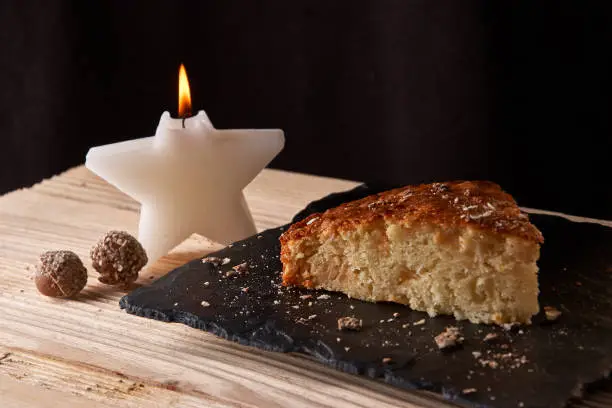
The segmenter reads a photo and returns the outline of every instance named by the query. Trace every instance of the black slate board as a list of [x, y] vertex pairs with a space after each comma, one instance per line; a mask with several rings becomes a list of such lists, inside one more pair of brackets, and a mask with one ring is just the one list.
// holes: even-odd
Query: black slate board
[[[581, 395], [584, 386], [608, 377], [612, 366], [612, 228], [591, 224], [571, 222], [559, 217], [532, 214], [531, 221], [542, 230], [546, 240], [540, 257], [540, 306], [553, 305], [563, 312], [561, 318], [553, 323], [546, 321], [542, 313], [534, 318], [533, 325], [519, 331], [455, 321], [449, 317], [428, 318], [426, 314], [393, 304], [372, 304], [349, 299], [341, 294], [280, 287], [279, 236], [285, 227], [269, 230], [210, 255], [232, 260], [219, 268], [198, 259], [176, 269], [149, 286], [139, 288], [121, 299], [120, 306], [130, 313], [159, 320], [180, 322], [242, 344], [280, 352], [300, 352], [313, 356], [325, 364], [347, 372], [381, 379], [398, 387], [425, 389], [440, 393], [455, 404], [472, 407], [562, 407], [571, 399]], [[334, 194], [313, 203], [295, 217], [294, 221], [318, 211], [386, 189], [363, 186], [347, 192]], [[450, 324], [462, 328], [466, 341], [462, 347], [450, 352], [438, 351], [432, 338]], [[338, 332], [337, 319], [343, 316], [353, 316], [363, 319], [364, 329], [360, 332]], [[224, 273], [244, 261], [250, 266], [248, 274], [227, 278]], [[500, 365], [496, 368], [481, 365], [472, 352], [482, 352], [481, 359], [494, 360]], [[498, 333], [498, 342], [488, 344], [481, 340], [488, 333]], [[462, 389], [475, 388], [476, 392], [464, 396]], [[393, 360], [387, 364], [381, 362], [386, 356]], [[425, 325], [412, 325], [425, 318]], [[313, 294], [310, 300], [299, 296]], [[512, 357], [500, 356], [512, 352]]]

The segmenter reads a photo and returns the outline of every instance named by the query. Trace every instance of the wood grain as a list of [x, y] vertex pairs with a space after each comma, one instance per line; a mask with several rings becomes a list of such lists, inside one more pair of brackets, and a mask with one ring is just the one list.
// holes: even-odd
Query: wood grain
[[[427, 393], [402, 391], [381, 383], [334, 371], [304, 357], [277, 353], [270, 353], [237, 345], [183, 325], [163, 323], [129, 315], [119, 309], [118, 301], [125, 292], [100, 284], [92, 272], [85, 290], [75, 300], [57, 300], [40, 296], [31, 281], [32, 267], [41, 251], [56, 249], [70, 249], [79, 254], [89, 268], [88, 250], [108, 229], [121, 229], [136, 233], [139, 205], [83, 168], [79, 167], [30, 188], [0, 196], [0, 392], [3, 407], [87, 406], [218, 407], [373, 407], [429, 407], [441, 405], [439, 398]], [[358, 183], [265, 169], [245, 192], [259, 231], [286, 223], [307, 203], [329, 193], [353, 188]], [[143, 285], [183, 263], [221, 247], [203, 237], [193, 236], [143, 273], [136, 284]], [[599, 393], [595, 402], [611, 408], [612, 394]]]

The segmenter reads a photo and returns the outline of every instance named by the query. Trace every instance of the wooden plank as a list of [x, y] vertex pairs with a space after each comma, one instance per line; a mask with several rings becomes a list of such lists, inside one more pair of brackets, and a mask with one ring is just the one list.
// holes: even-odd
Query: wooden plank
[[[117, 303], [123, 292], [101, 284], [92, 276], [82, 294], [76, 300], [58, 300], [39, 296], [30, 278], [37, 256], [44, 250], [65, 248], [77, 251], [89, 268], [88, 252], [99, 236], [112, 228], [136, 231], [138, 211], [136, 203], [80, 166], [31, 188], [10, 193], [0, 198], [0, 266], [2, 273], [0, 284], [0, 308], [3, 312], [0, 327], [0, 356], [6, 355], [0, 363], [0, 380], [27, 384], [67, 394], [70, 401], [75, 398], [95, 402], [111, 402], [117, 406], [194, 406], [203, 404], [213, 406], [403, 406], [428, 406], [428, 397], [415, 397], [382, 384], [339, 373], [302, 358], [246, 348], [181, 325], [166, 324], [128, 315], [119, 309]], [[260, 230], [288, 222], [293, 214], [310, 201], [330, 192], [352, 188], [356, 183], [267, 170], [248, 187], [246, 195]], [[141, 275], [138, 284], [147, 284], [151, 279], [193, 258], [206, 254], [220, 246], [200, 237], [193, 237]], [[6, 386], [13, 401], [20, 401], [20, 391]]]
[[[183, 325], [163, 323], [128, 315], [117, 307], [123, 292], [100, 284], [92, 274], [84, 291], [75, 300], [58, 300], [39, 296], [31, 280], [32, 267], [41, 251], [52, 249], [70, 249], [79, 254], [89, 268], [88, 250], [101, 235], [110, 229], [123, 229], [135, 233], [138, 219], [138, 204], [83, 168], [79, 166], [29, 189], [19, 190], [0, 197], [0, 364], [0, 392], [4, 406], [36, 407], [51, 406], [97, 406], [110, 405], [122, 407], [149, 406], [172, 407], [213, 406], [217, 407], [270, 406], [314, 407], [393, 406], [420, 407], [440, 406], [439, 398], [426, 393], [410, 393], [373, 381], [335, 371], [303, 357], [262, 351], [237, 345]], [[266, 169], [247, 189], [245, 193], [259, 230], [284, 224], [307, 203], [329, 193], [353, 188], [358, 183]], [[219, 245], [199, 236], [193, 236], [142, 274], [137, 283], [144, 285], [182, 263], [218, 249]], [[609, 399], [612, 394], [599, 394]]]

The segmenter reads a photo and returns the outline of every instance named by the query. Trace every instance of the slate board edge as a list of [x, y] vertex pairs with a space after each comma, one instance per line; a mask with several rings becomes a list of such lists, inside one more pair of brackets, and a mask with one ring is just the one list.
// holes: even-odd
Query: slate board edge
[[[351, 362], [343, 360], [329, 359], [301, 345], [286, 347], [271, 347], [258, 341], [253, 341], [249, 338], [220, 327], [213, 322], [201, 319], [193, 314], [183, 312], [177, 313], [172, 311], [162, 312], [158, 310], [134, 306], [129, 303], [129, 294], [120, 298], [119, 306], [129, 314], [164, 322], [184, 324], [192, 328], [201, 330], [232, 342], [270, 352], [297, 353], [309, 356], [331, 368], [350, 374], [357, 375], [374, 380], [382, 380], [386, 383], [410, 391], [419, 390], [432, 392], [436, 394], [428, 397], [433, 400], [437, 398], [444, 399], [446, 403], [460, 407], [494, 408], [493, 406], [477, 404], [473, 401], [462, 400], [460, 390], [426, 382], [407, 382], [403, 378], [394, 376], [391, 369], [381, 372], [377, 370], [375, 366], [368, 366], [358, 367]], [[170, 273], [180, 273], [181, 266]]]

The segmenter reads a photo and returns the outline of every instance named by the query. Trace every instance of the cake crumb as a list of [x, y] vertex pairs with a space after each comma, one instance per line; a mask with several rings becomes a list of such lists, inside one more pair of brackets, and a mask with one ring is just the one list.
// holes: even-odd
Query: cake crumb
[[204, 307], [209, 307], [210, 305], [210, 303], [206, 301], [201, 301], [201, 305]]
[[205, 283], [204, 281], [204, 286], [209, 286], [210, 284], [207, 280]]
[[435, 341], [439, 349], [444, 349], [451, 348], [463, 343], [464, 339], [458, 327], [453, 326], [445, 327], [445, 331], [435, 336]]
[[496, 333], [489, 333], [483, 338], [483, 342], [490, 343], [498, 339], [498, 334]]
[[243, 263], [236, 265], [232, 267], [233, 270], [240, 274], [248, 272], [248, 268], [249, 269], [247, 262], [243, 262]]
[[424, 319], [422, 319], [413, 323], [414, 326], [417, 326], [425, 324], [426, 320]]
[[206, 257], [202, 259], [202, 263], [209, 263], [215, 266], [219, 266], [220, 265], [222, 261], [220, 258], [216, 257]]
[[504, 323], [506, 324], [502, 324], [502, 328], [506, 331], [511, 331], [517, 327], [519, 325], [516, 323]]
[[482, 355], [483, 354], [479, 351], [473, 351], [472, 353], [474, 357], [475, 358], [479, 359]]
[[301, 294], [300, 299], [304, 300], [312, 298], [312, 295], [308, 294], [304, 295], [302, 295]]
[[344, 347], [344, 348], [347, 353], [350, 349], [350, 347]]
[[318, 301], [319, 300], [325, 300], [330, 299], [330, 295], [324, 294], [317, 296]]
[[249, 289], [249, 287], [244, 287], [240, 290], [243, 291], [241, 292], [248, 293]]
[[475, 388], [467, 388], [462, 390], [462, 394], [466, 394], [464, 395], [471, 394], [477, 392], [477, 389]]
[[479, 362], [483, 367], [487, 366], [490, 368], [495, 369], [499, 367], [499, 363], [493, 360], [480, 359]]
[[402, 328], [406, 328], [409, 327], [409, 323], [405, 323], [407, 324], [403, 324], [402, 327]]
[[547, 320], [551, 321], [555, 321], [556, 320], [561, 316], [562, 312], [555, 308], [556, 307], [548, 306], [544, 306], [545, 315]]
[[308, 318], [308, 320], [312, 320], [316, 318], [318, 316], [315, 314], [311, 315], [309, 315]]
[[338, 343], [342, 340], [341, 339], [340, 337], [337, 337], [336, 340]]
[[393, 317], [395, 318], [399, 317], [399, 313], [398, 312], [394, 312], [396, 313], [393, 313]]
[[382, 359], [383, 364], [388, 364], [392, 362], [392, 359], [390, 357], [386, 357]]
[[222, 259], [221, 265], [225, 265], [229, 263], [230, 261], [231, 263], [231, 259], [227, 257], [226, 257]]
[[358, 331], [362, 329], [362, 320], [352, 317], [343, 317], [338, 319], [337, 324], [338, 322], [338, 330], [347, 330]]

